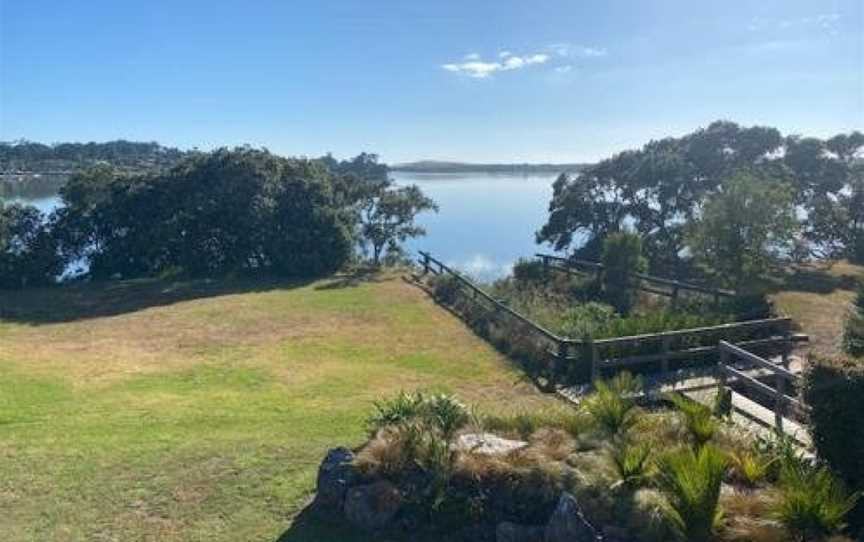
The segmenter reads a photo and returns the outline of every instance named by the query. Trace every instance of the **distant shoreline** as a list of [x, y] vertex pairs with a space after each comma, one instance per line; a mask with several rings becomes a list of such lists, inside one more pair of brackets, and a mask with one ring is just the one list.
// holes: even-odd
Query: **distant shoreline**
[[390, 171], [431, 174], [454, 174], [475, 173], [498, 174], [558, 174], [566, 172], [577, 172], [589, 166], [589, 164], [578, 163], [560, 164], [480, 164], [454, 162], [420, 161], [408, 163], [390, 165]]

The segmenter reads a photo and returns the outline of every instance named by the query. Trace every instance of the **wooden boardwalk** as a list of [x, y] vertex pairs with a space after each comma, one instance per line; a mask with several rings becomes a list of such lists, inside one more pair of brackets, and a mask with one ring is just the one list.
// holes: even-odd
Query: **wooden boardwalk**
[[[701, 367], [647, 376], [643, 379], [643, 392], [639, 399], [648, 402], [655, 402], [660, 400], [664, 394], [679, 392], [690, 398], [708, 406], [712, 406], [720, 381], [717, 377], [717, 367]], [[732, 389], [732, 421], [751, 433], [768, 438], [776, 434], [776, 418], [774, 410]], [[788, 416], [782, 416], [782, 432], [792, 438], [800, 446], [808, 449], [812, 447], [812, 440], [805, 426], [798, 421]], [[560, 397], [577, 406], [591, 390], [590, 384], [560, 388], [556, 391]], [[770, 371], [758, 368], [752, 369], [741, 368], [741, 372], [752, 378], [764, 378], [771, 375]], [[801, 360], [793, 356], [789, 367], [794, 371], [800, 371]]]

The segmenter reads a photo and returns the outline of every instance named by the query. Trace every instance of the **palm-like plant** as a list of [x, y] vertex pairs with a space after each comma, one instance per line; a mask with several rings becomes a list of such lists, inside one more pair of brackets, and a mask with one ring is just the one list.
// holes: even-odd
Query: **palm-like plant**
[[635, 397], [642, 389], [642, 383], [640, 379], [624, 371], [608, 381], [599, 380], [594, 383], [596, 392], [584, 403], [586, 410], [603, 430], [613, 436], [623, 434], [636, 420], [634, 413]]
[[746, 450], [735, 451], [729, 454], [730, 463], [737, 478], [746, 486], [750, 488], [754, 488], [764, 481], [769, 475], [777, 459], [759, 453], [751, 449], [744, 449]]
[[813, 538], [820, 538], [840, 531], [845, 527], [844, 518], [855, 506], [860, 494], [847, 492], [840, 481], [825, 467], [806, 469], [796, 465], [791, 468], [783, 468], [781, 472], [782, 493], [774, 511], [776, 517], [798, 540], [803, 541]]
[[620, 484], [629, 489], [634, 489], [645, 483], [649, 477], [651, 448], [647, 443], [633, 444], [626, 442], [622, 442], [612, 448], [610, 456], [612, 464], [620, 479]]
[[699, 449], [712, 439], [717, 430], [717, 421], [713, 416], [710, 408], [686, 397], [678, 393], [668, 394], [668, 399], [674, 404], [676, 408], [682, 415], [688, 432], [693, 440], [695, 447]]
[[669, 503], [665, 510], [667, 519], [680, 539], [690, 542], [706, 542], [712, 540], [717, 529], [721, 524], [723, 516], [719, 504], [720, 491], [723, 478], [727, 468], [727, 460], [721, 452], [711, 445], [706, 445], [697, 451], [683, 449], [665, 456], [659, 461], [659, 486]]

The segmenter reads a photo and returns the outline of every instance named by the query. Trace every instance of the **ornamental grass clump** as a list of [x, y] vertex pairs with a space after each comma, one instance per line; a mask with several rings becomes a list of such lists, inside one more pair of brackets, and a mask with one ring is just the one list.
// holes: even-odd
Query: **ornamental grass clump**
[[717, 431], [718, 425], [716, 420], [713, 416], [711, 409], [704, 405], [688, 398], [679, 393], [672, 393], [666, 397], [682, 415], [687, 431], [691, 438], [696, 449], [698, 449], [702, 447], [711, 440]]
[[842, 531], [846, 527], [845, 518], [854, 508], [861, 493], [850, 493], [828, 468], [823, 466], [807, 468], [797, 464], [781, 467], [781, 492], [780, 497], [774, 509], [774, 515], [797, 541], [819, 540]]
[[586, 400], [584, 408], [591, 415], [598, 427], [611, 436], [619, 436], [628, 430], [637, 420], [635, 398], [642, 390], [642, 380], [627, 372], [621, 372], [609, 381], [598, 380], [594, 384], [596, 391]]
[[664, 509], [665, 516], [680, 540], [691, 542], [709, 542], [713, 539], [722, 522], [723, 512], [719, 505], [719, 500], [722, 481], [727, 469], [727, 460], [724, 454], [712, 445], [704, 445], [697, 451], [686, 448], [665, 455], [658, 461], [658, 486], [666, 498], [668, 504]]

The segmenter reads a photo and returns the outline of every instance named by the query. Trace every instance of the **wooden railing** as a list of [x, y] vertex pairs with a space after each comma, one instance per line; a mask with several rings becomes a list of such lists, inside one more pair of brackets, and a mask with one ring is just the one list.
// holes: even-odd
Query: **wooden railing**
[[[651, 275], [632, 271], [630, 275], [635, 287], [647, 292], [677, 299], [681, 292], [691, 292], [711, 296], [717, 304], [723, 298], [733, 298], [737, 295], [735, 291], [708, 287], [700, 285]], [[604, 268], [603, 264], [596, 262], [567, 258], [539, 253], [535, 256], [542, 261], [544, 268], [568, 273], [591, 274], [600, 275]]]
[[425, 274], [448, 275], [457, 281], [471, 299], [486, 306], [499, 319], [508, 319], [533, 334], [551, 359], [549, 379], [553, 382], [574, 367], [579, 368], [592, 381], [625, 368], [631, 369], [639, 367], [645, 369], [658, 364], [663, 372], [671, 370], [671, 362], [681, 360], [689, 361], [702, 359], [709, 363], [717, 363], [710, 357], [718, 355], [718, 342], [724, 340], [752, 348], [778, 349], [785, 358], [792, 349], [796, 336], [792, 335], [792, 321], [787, 318], [777, 318], [739, 322], [713, 326], [607, 339], [585, 340], [562, 337], [538, 324], [494, 297], [465, 277], [425, 251], [420, 251], [421, 258], [419, 262]]
[[[784, 359], [784, 365], [779, 365], [763, 358], [727, 341], [720, 341], [719, 345], [720, 359], [718, 366], [718, 377], [722, 385], [727, 386], [732, 381], [739, 386], [756, 392], [770, 398], [773, 404], [775, 429], [783, 432], [783, 422], [787, 409], [791, 409], [793, 416], [799, 419], [805, 419], [809, 408], [797, 399], [788, 395], [787, 391], [799, 389], [801, 377], [789, 371]], [[743, 360], [756, 369], [760, 369], [769, 373], [769, 379], [773, 379], [773, 387], [735, 367], [735, 362]]]

